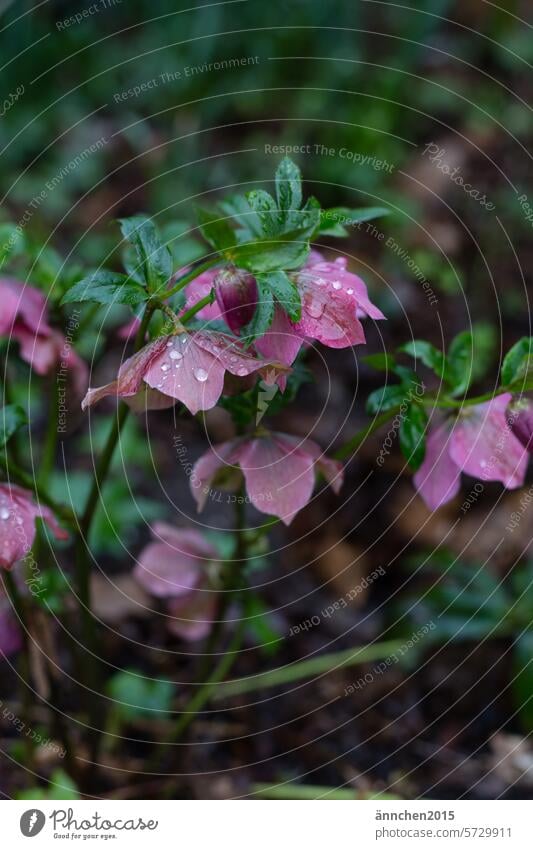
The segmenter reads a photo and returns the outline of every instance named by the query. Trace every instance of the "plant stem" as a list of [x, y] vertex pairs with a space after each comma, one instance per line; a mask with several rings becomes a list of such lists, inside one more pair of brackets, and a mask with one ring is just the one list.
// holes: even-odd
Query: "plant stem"
[[211, 292], [210, 294], [206, 296], [200, 300], [192, 307], [187, 311], [181, 315], [180, 320], [183, 324], [187, 322], [202, 309], [209, 304], [213, 303], [213, 296]]
[[46, 432], [37, 480], [43, 487], [47, 485], [49, 477], [54, 467], [56, 455], [58, 436], [58, 415], [59, 393], [59, 387], [57, 376], [53, 373], [52, 378], [50, 404], [48, 412], [48, 419]]
[[193, 721], [198, 713], [210, 698], [217, 685], [224, 679], [230, 670], [239, 654], [244, 630], [246, 624], [243, 617], [239, 622], [231, 641], [212, 673], [207, 679], [196, 691], [184, 708], [180, 719], [175, 726], [171, 742], [174, 744], [178, 742], [186, 730]]
[[201, 274], [218, 264], [221, 260], [220, 256], [217, 255], [195, 267], [191, 271], [179, 278], [173, 287], [163, 294], [166, 300], [181, 290], [190, 282]]
[[[93, 726], [90, 732], [92, 760], [96, 760], [99, 736], [97, 727], [99, 714], [97, 699], [97, 667], [96, 634], [91, 609], [90, 577], [91, 571], [88, 545], [91, 527], [117, 443], [128, 416], [129, 408], [126, 404], [120, 403], [119, 407], [102, 453], [95, 467], [93, 483], [80, 519], [75, 549], [77, 587], [81, 621], [81, 631], [82, 641], [87, 651], [87, 674], [89, 725]], [[148, 305], [135, 337], [135, 352], [142, 347], [154, 308]]]
[[402, 648], [404, 642], [400, 640], [391, 640], [322, 655], [302, 661], [295, 662], [278, 668], [222, 684], [215, 696], [216, 701], [235, 695], [293, 682], [299, 680], [320, 675], [349, 666], [385, 658]]

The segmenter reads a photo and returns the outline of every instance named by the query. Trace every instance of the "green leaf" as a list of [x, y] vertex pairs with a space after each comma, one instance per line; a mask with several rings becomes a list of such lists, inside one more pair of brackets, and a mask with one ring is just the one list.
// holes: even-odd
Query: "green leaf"
[[66, 292], [62, 299], [61, 304], [89, 301], [104, 304], [125, 304], [134, 306], [148, 299], [148, 291], [142, 286], [123, 274], [102, 270], [80, 280]]
[[513, 681], [512, 686], [514, 703], [519, 712], [520, 720], [525, 732], [530, 734], [533, 730], [533, 631], [529, 630], [521, 634], [515, 642], [513, 650]]
[[256, 279], [258, 291], [258, 303], [252, 319], [241, 331], [240, 335], [247, 345], [251, 344], [255, 339], [263, 335], [267, 331], [271, 324], [274, 316], [274, 301], [273, 294], [268, 284], [266, 276], [258, 275]]
[[411, 403], [401, 418], [399, 433], [401, 451], [410, 466], [415, 472], [423, 462], [426, 448], [425, 443], [425, 435], [428, 419], [426, 412], [421, 406], [415, 403]]
[[216, 210], [211, 210], [201, 207], [197, 207], [196, 210], [201, 232], [208, 243], [216, 250], [222, 250], [231, 247], [236, 244], [236, 237], [235, 232], [226, 219]]
[[422, 340], [413, 340], [396, 349], [400, 352], [406, 353], [415, 359], [419, 359], [441, 379], [444, 377], [446, 366], [446, 359], [444, 354], [429, 342]]
[[385, 216], [390, 214], [390, 210], [383, 207], [372, 207], [357, 209], [352, 209], [345, 207], [336, 207], [321, 211], [320, 223], [318, 232], [322, 235], [341, 237], [349, 235], [349, 227], [355, 227], [361, 223]]
[[148, 680], [135, 670], [125, 670], [114, 675], [107, 684], [107, 690], [109, 697], [115, 701], [114, 709], [125, 719], [135, 718], [139, 716], [153, 716], [159, 713], [166, 713], [170, 710], [173, 696], [173, 686], [170, 682], [157, 680]]
[[407, 399], [407, 390], [405, 386], [401, 384], [395, 384], [388, 386], [384, 386], [372, 392], [367, 399], [366, 408], [367, 412], [372, 415], [390, 410], [405, 404]]
[[13, 223], [4, 223], [0, 225], [0, 268], [2, 267], [7, 258], [11, 255], [19, 255], [23, 252], [25, 243], [23, 232]]
[[145, 281], [150, 291], [153, 292], [162, 287], [166, 286], [172, 274], [172, 258], [169, 248], [163, 244], [152, 220], [145, 216], [136, 216], [118, 221], [123, 235], [135, 248], [139, 267], [143, 272]]
[[507, 386], [524, 380], [533, 369], [532, 353], [533, 351], [533, 337], [523, 337], [509, 350], [504, 359], [501, 371], [501, 380], [503, 385]]
[[257, 275], [256, 279], [261, 279], [272, 292], [283, 309], [288, 314], [292, 321], [297, 322], [301, 316], [301, 302], [299, 293], [295, 285], [283, 271], [279, 270], [263, 275]]
[[14, 405], [5, 405], [0, 412], [0, 448], [4, 448], [9, 439], [23, 426], [27, 424], [28, 420], [25, 412], [20, 406]]
[[290, 211], [299, 210], [302, 202], [301, 174], [299, 168], [289, 157], [285, 157], [281, 162], [277, 169], [275, 178], [277, 202], [283, 219], [287, 221]]
[[394, 356], [387, 353], [378, 353], [361, 357], [361, 361], [364, 362], [372, 368], [379, 371], [393, 371], [396, 363]]
[[239, 241], [248, 241], [254, 238], [261, 238], [263, 234], [262, 225], [257, 213], [253, 212], [245, 196], [243, 195], [232, 195], [220, 202], [219, 207], [226, 215], [234, 219], [240, 226], [241, 230], [237, 231], [244, 237]]
[[451, 342], [446, 360], [447, 364], [446, 369], [446, 379], [452, 389], [452, 395], [458, 395], [466, 392], [473, 378], [474, 371], [473, 370], [473, 335], [471, 331], [463, 331], [454, 338]]
[[261, 224], [262, 235], [267, 236], [273, 236], [279, 233], [282, 221], [280, 213], [274, 200], [268, 192], [261, 190], [255, 190], [247, 193], [246, 197], [250, 207], [256, 214]]

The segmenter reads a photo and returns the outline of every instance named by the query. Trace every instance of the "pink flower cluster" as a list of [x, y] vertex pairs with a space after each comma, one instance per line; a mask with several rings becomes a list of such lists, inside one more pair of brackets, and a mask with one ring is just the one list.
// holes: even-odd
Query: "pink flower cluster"
[[512, 396], [507, 392], [486, 403], [464, 407], [456, 418], [436, 418], [427, 439], [425, 460], [414, 477], [414, 485], [429, 508], [434, 510], [452, 499], [459, 492], [461, 471], [485, 481], [500, 481], [507, 489], [515, 489], [523, 484], [528, 465], [527, 446], [531, 451], [533, 416], [529, 406], [516, 416], [508, 412]]
[[0, 297], [2, 304], [2, 310], [0, 316], [0, 336], [12, 337], [20, 344], [20, 357], [27, 362], [38, 375], [47, 375], [61, 363], [70, 371], [75, 389], [81, 395], [86, 390], [88, 373], [86, 365], [70, 344], [67, 344], [63, 334], [49, 325], [46, 300], [42, 292], [35, 288], [10, 278], [0, 278]]

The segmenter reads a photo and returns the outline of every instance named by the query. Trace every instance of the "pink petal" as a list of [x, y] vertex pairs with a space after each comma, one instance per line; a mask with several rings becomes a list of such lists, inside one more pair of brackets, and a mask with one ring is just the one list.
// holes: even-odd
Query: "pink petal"
[[134, 396], [143, 389], [142, 384], [144, 374], [152, 362], [166, 346], [168, 341], [166, 337], [160, 337], [126, 360], [120, 368], [116, 380], [99, 388], [89, 390], [82, 402], [82, 410], [109, 395], [115, 395], [126, 399]]
[[231, 469], [238, 461], [242, 444], [242, 439], [236, 439], [212, 447], [199, 458], [195, 464], [190, 479], [190, 486], [192, 494], [197, 503], [199, 512], [202, 510], [211, 491], [216, 478], [222, 470], [227, 469], [231, 474], [226, 476], [232, 489], [236, 489], [238, 485], [238, 477], [235, 481], [235, 475], [231, 473]]
[[[186, 300], [185, 309], [187, 310], [196, 305], [200, 300], [209, 295], [214, 286], [214, 281], [220, 269], [210, 269], [197, 277], [188, 284], [186, 288]], [[218, 304], [215, 302], [204, 307], [196, 314], [197, 318], [207, 321], [215, 320], [223, 318], [221, 310]]]
[[171, 600], [167, 606], [169, 615], [176, 618], [168, 621], [168, 630], [175, 635], [189, 641], [204, 639], [210, 632], [216, 615], [217, 599], [218, 593], [213, 590], [199, 588], [187, 597]]
[[168, 338], [161, 352], [150, 364], [144, 375], [144, 380], [148, 385], [164, 394], [180, 401], [194, 414], [201, 410], [210, 409], [216, 405], [223, 390], [225, 366], [220, 359], [207, 351], [197, 343], [197, 334], [184, 333], [180, 335]]
[[244, 444], [240, 452], [239, 463], [245, 478], [247, 493], [253, 506], [261, 512], [277, 516], [288, 526], [294, 517], [308, 502], [312, 495], [314, 484], [314, 460], [309, 454], [298, 450], [293, 450], [284, 440], [273, 436], [254, 439]]
[[450, 455], [455, 463], [467, 473], [480, 479], [501, 481], [506, 488], [513, 489], [523, 484], [528, 464], [528, 456], [523, 446], [514, 435], [506, 420], [506, 410], [512, 396], [506, 392], [488, 402], [464, 409], [457, 420], [452, 434], [450, 446]]
[[365, 339], [363, 328], [356, 315], [356, 303], [352, 294], [336, 279], [340, 275], [328, 273], [333, 264], [324, 262], [298, 273], [297, 282], [302, 304], [302, 315], [300, 321], [293, 326], [300, 335], [317, 340], [328, 347], [341, 348], [363, 343]]
[[28, 330], [35, 334], [47, 335], [51, 329], [47, 322], [47, 316], [46, 299], [43, 293], [28, 284], [24, 284], [11, 278], [1, 278], [0, 283], [0, 296], [2, 304], [2, 314], [0, 318], [0, 333], [4, 334], [10, 330], [17, 317], [26, 325]]
[[56, 538], [65, 540], [69, 536], [58, 524], [53, 513], [48, 507], [36, 505], [32, 500], [31, 493], [17, 486], [5, 484], [0, 484], [0, 564], [3, 568], [10, 569], [14, 563], [26, 556], [32, 547], [35, 536], [35, 518], [40, 517], [46, 521]]
[[276, 307], [272, 324], [265, 334], [255, 342], [255, 348], [263, 357], [283, 363], [289, 366], [293, 363], [304, 341], [302, 337], [298, 334], [286, 314], [280, 307]]
[[426, 442], [426, 452], [424, 461], [414, 476], [413, 480], [415, 487], [430, 510], [435, 510], [452, 499], [458, 492], [460, 488], [460, 468], [450, 458], [449, 450], [450, 446], [450, 425], [446, 423], [431, 430]]
[[164, 543], [153, 542], [148, 544], [141, 552], [133, 572], [134, 577], [145, 590], [156, 597], [171, 597], [180, 596], [188, 593], [197, 586], [202, 576], [202, 562], [188, 553], [180, 552]]

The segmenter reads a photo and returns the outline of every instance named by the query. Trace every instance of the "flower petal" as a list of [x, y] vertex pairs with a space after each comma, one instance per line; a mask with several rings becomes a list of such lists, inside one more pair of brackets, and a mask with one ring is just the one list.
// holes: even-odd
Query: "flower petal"
[[492, 480], [501, 481], [507, 488], [512, 489], [523, 485], [528, 463], [527, 451], [514, 435], [506, 419], [506, 410], [512, 396], [506, 392], [488, 402], [464, 409], [457, 420], [450, 440], [450, 455], [454, 462], [467, 473], [482, 480]]
[[251, 502], [258, 511], [271, 515], [276, 515], [288, 526], [294, 517], [308, 502], [312, 495], [314, 484], [314, 458], [304, 451], [294, 450], [284, 440], [272, 435], [272, 437], [260, 437], [243, 444], [239, 458], [239, 464], [246, 480], [246, 489]]
[[240, 473], [237, 473], [237, 478], [232, 472], [232, 467], [239, 461], [240, 451], [243, 443], [243, 439], [236, 439], [212, 447], [199, 458], [194, 465], [190, 480], [190, 486], [192, 494], [197, 503], [199, 512], [203, 509], [210, 492], [217, 477], [222, 470], [226, 470], [231, 473], [225, 475], [224, 489], [236, 489], [241, 478]]
[[449, 457], [450, 437], [450, 426], [446, 423], [431, 430], [427, 439], [425, 459], [413, 478], [415, 487], [430, 510], [435, 510], [453, 498], [460, 489], [460, 468]]
[[225, 367], [221, 360], [204, 349], [196, 340], [197, 334], [184, 333], [169, 338], [160, 353], [150, 364], [144, 375], [145, 382], [154, 389], [182, 402], [193, 415], [202, 410], [210, 409], [217, 404], [223, 389]]
[[283, 363], [289, 366], [294, 362], [304, 341], [301, 335], [297, 332], [284, 311], [277, 305], [274, 313], [274, 317], [271, 325], [264, 335], [256, 340], [255, 348], [263, 357]]

